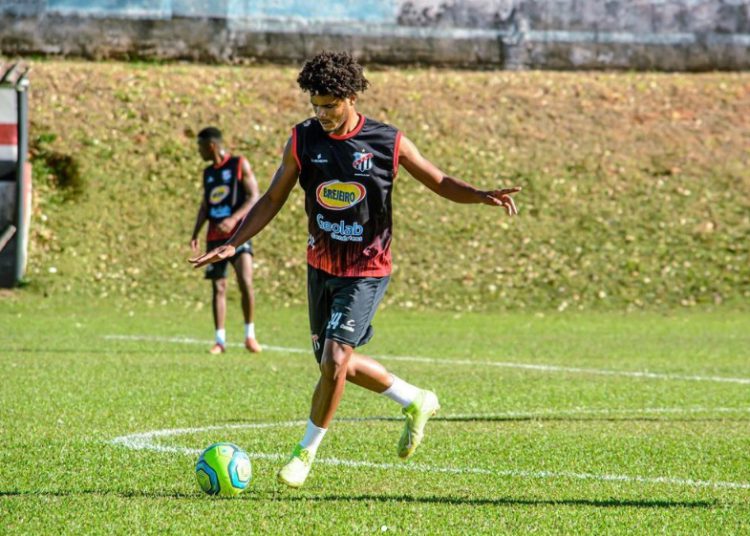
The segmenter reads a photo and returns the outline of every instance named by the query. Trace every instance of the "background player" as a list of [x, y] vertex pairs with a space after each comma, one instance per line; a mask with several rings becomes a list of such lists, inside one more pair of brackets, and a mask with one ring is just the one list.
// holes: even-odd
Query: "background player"
[[396, 451], [401, 458], [410, 457], [421, 442], [426, 421], [440, 408], [435, 393], [420, 389], [389, 373], [381, 363], [354, 351], [372, 338], [371, 320], [387, 286], [391, 270], [391, 197], [393, 182], [400, 165], [434, 193], [458, 203], [472, 203], [503, 207], [510, 216], [518, 213], [511, 195], [521, 189], [480, 190], [458, 179], [448, 176], [421, 155], [414, 144], [393, 127], [370, 119], [358, 113], [355, 107], [358, 94], [369, 86], [360, 66], [348, 53], [323, 52], [307, 62], [297, 78], [302, 90], [309, 93], [315, 116], [295, 126], [285, 148], [282, 161], [268, 190], [253, 208], [227, 244], [190, 260], [198, 267], [232, 257], [239, 246], [262, 230], [280, 210], [298, 179], [305, 193], [309, 236], [307, 252], [308, 270], [308, 301], [313, 349], [319, 364], [320, 377], [314, 392], [306, 433], [277, 477], [282, 483], [298, 488], [306, 480], [318, 447], [336, 411], [347, 381], [388, 397], [402, 406], [407, 420]]
[[[222, 134], [216, 127], [206, 127], [198, 133], [198, 150], [203, 160], [212, 163], [203, 171], [203, 184], [204, 194], [196, 219], [191, 241], [191, 247], [194, 253], [199, 253], [198, 236], [204, 223], [208, 220], [206, 247], [210, 250], [225, 243], [232, 235], [259, 197], [259, 191], [256, 179], [248, 162], [242, 155], [232, 156], [223, 146]], [[227, 264], [231, 262], [236, 274], [242, 297], [242, 306], [245, 323], [245, 346], [250, 352], [257, 353], [263, 350], [256, 340], [254, 324], [254, 295], [252, 283], [253, 253], [251, 241], [249, 240], [237, 245], [232, 256], [207, 266], [205, 275], [212, 283], [212, 304], [215, 329], [215, 344], [209, 351], [213, 354], [224, 353], [226, 345], [225, 320], [226, 310]]]

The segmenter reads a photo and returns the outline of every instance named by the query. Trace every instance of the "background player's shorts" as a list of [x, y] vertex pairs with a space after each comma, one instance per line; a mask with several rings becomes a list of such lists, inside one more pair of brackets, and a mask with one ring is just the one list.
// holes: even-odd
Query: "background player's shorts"
[[355, 348], [366, 344], [373, 336], [372, 320], [379, 304], [385, 293], [390, 277], [336, 277], [308, 265], [308, 302], [310, 323], [314, 353], [317, 361], [321, 363], [325, 339], [330, 339], [346, 344]]
[[[247, 254], [254, 255], [251, 241], [247, 241], [247, 242], [236, 248], [236, 254], [230, 259], [226, 259], [206, 266], [205, 275], [205, 279], [214, 280], [225, 278], [227, 275], [227, 266], [230, 261], [234, 262], [241, 254]], [[225, 239], [218, 241], [207, 241], [206, 251], [209, 251], [226, 243]]]

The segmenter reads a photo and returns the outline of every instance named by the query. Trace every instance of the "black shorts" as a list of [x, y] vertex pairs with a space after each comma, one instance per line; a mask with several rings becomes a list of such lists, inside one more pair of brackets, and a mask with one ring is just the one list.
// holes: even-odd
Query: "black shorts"
[[[227, 275], [227, 269], [229, 261], [234, 262], [240, 255], [245, 254], [254, 255], [251, 241], [247, 241], [247, 242], [236, 248], [236, 254], [230, 259], [226, 259], [206, 266], [205, 275], [205, 279], [214, 280], [225, 278]], [[220, 240], [218, 241], [208, 241], [207, 243], [206, 250], [209, 251], [226, 243], [226, 240]]]
[[356, 348], [367, 343], [373, 337], [373, 329], [371, 323], [378, 306], [384, 295], [391, 276], [379, 277], [336, 277], [308, 265], [308, 306], [313, 348], [317, 362], [321, 362], [325, 340], [330, 339]]

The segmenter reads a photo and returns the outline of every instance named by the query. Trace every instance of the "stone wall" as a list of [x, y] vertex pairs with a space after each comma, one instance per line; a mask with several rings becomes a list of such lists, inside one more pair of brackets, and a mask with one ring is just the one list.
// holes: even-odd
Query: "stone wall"
[[337, 0], [324, 2], [309, 0], [0, 0], [0, 52], [5, 55], [48, 54], [99, 58], [182, 59], [233, 63], [247, 57], [256, 60], [298, 62], [322, 48], [349, 49], [365, 61], [393, 64], [416, 63], [500, 68], [581, 69], [735, 70], [750, 68], [750, 0], [381, 0]]

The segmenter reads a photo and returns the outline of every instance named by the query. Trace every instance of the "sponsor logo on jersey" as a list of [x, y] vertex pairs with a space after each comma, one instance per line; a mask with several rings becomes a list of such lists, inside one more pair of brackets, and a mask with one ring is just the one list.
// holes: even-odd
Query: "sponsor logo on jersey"
[[209, 202], [214, 205], [216, 205], [220, 203], [227, 198], [230, 193], [230, 187], [226, 185], [221, 185], [212, 189], [209, 196]]
[[331, 210], [343, 210], [351, 207], [362, 201], [366, 196], [366, 189], [362, 184], [355, 182], [351, 182], [343, 183], [336, 180], [321, 183], [316, 190], [316, 197], [319, 204], [324, 207]]
[[215, 207], [209, 207], [209, 217], [215, 219], [221, 219], [229, 217], [231, 214], [231, 208], [226, 205]]
[[323, 156], [323, 154], [319, 153], [318, 153], [315, 158], [311, 158], [311, 162], [318, 164], [324, 164], [328, 163], [328, 159]]
[[368, 152], [355, 152], [354, 155], [353, 167], [359, 171], [364, 173], [372, 169], [373, 165], [372, 158], [373, 160], [373, 154]]
[[323, 231], [329, 234], [332, 239], [347, 242], [362, 242], [364, 229], [362, 225], [357, 222], [349, 224], [343, 220], [339, 222], [330, 222], [325, 219], [322, 214], [317, 214], [316, 219], [318, 227]]

